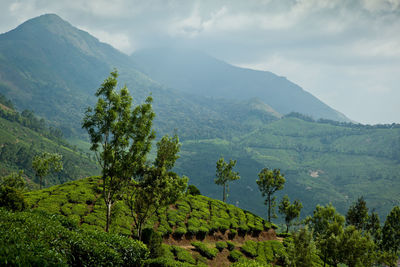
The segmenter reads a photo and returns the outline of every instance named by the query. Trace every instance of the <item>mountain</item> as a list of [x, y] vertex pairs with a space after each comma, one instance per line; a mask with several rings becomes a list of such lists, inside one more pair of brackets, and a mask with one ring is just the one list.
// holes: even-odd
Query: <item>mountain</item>
[[259, 71], [237, 67], [212, 57], [201, 52], [179, 48], [161, 48], [138, 51], [134, 53], [132, 57], [136, 64], [137, 68], [157, 81], [172, 88], [198, 95], [204, 95], [217, 98], [234, 99], [248, 99], [253, 97], [257, 97], [265, 103], [269, 105], [275, 110], [282, 114], [287, 114], [291, 112], [297, 112], [311, 116], [317, 119], [322, 118], [340, 121], [350, 121], [345, 115], [331, 108], [315, 97], [287, 79], [266, 71]]
[[[215, 111], [215, 107], [219, 107], [222, 102], [202, 97], [178, 94], [162, 86], [137, 70], [129, 57], [108, 45], [100, 42], [89, 34], [76, 28], [56, 15], [48, 14], [27, 21], [11, 31], [0, 35], [0, 92], [13, 101], [19, 109], [32, 109], [38, 114], [61, 128], [66, 136], [71, 137], [82, 135], [81, 122], [85, 108], [95, 102], [94, 93], [101, 83], [113, 68], [119, 69], [121, 84], [126, 84], [134, 97], [136, 103], [141, 103], [151, 92], [155, 100], [154, 105], [157, 114], [156, 125], [158, 132], [172, 132], [176, 127], [180, 129], [179, 134], [183, 137], [196, 135], [200, 137], [213, 136], [223, 137], [240, 132], [249, 127], [247, 120], [234, 121], [232, 115], [240, 110], [254, 114], [255, 110], [262, 115], [259, 119], [259, 125], [280, 116], [277, 112], [266, 109], [258, 109], [253, 105], [247, 106], [247, 102], [226, 100], [222, 103], [232, 107], [232, 113], [227, 109], [223, 114]], [[223, 129], [231, 129], [230, 134]], [[219, 126], [219, 130], [210, 125]], [[173, 118], [168, 114], [174, 114]]]
[[[241, 179], [230, 184], [229, 202], [259, 215], [264, 215], [266, 210], [255, 182], [258, 172], [264, 167], [281, 169], [287, 180], [285, 187], [277, 196], [287, 193], [303, 202], [303, 216], [310, 214], [317, 203], [324, 204], [332, 202], [342, 214], [354, 200], [363, 195], [369, 207], [375, 208], [382, 217], [398, 202], [400, 189], [399, 167], [400, 135], [398, 125], [365, 126], [349, 123], [340, 123], [324, 119], [316, 121], [306, 116], [293, 114], [282, 116], [292, 109], [279, 109], [284, 99], [293, 97], [311, 99], [306, 106], [312, 107], [317, 100], [292, 83], [273, 74], [237, 68], [198, 53], [193, 62], [179, 73], [173, 73], [174, 66], [166, 70], [165, 79], [193, 82], [192, 88], [205, 88], [203, 95], [189, 89], [173, 87], [147, 71], [137, 55], [129, 57], [66, 22], [57, 16], [50, 14], [35, 18], [26, 22], [10, 32], [0, 35], [0, 92], [12, 100], [18, 110], [30, 109], [49, 125], [60, 127], [69, 140], [74, 139], [79, 147], [88, 147], [86, 135], [81, 128], [81, 121], [85, 108], [95, 103], [94, 93], [115, 66], [119, 69], [119, 85], [126, 84], [136, 104], [140, 103], [151, 93], [154, 100], [153, 107], [156, 114], [154, 126], [158, 138], [176, 129], [182, 143], [180, 157], [176, 165], [176, 172], [189, 176], [191, 183], [199, 187], [204, 195], [219, 199], [223, 189], [214, 184], [215, 172], [215, 163], [220, 156], [237, 160], [237, 166]], [[264, 92], [271, 81], [284, 84], [283, 89], [291, 94], [272, 102], [266, 101]], [[190, 51], [186, 59], [179, 55], [183, 51], [177, 51], [177, 60], [184, 62], [195, 56]], [[11, 133], [14, 126], [3, 126], [4, 136]], [[253, 89], [245, 92], [238, 90], [245, 85]], [[162, 53], [155, 51], [153, 56], [155, 61]], [[251, 92], [261, 93], [252, 97]], [[229, 88], [233, 88], [229, 95]]]

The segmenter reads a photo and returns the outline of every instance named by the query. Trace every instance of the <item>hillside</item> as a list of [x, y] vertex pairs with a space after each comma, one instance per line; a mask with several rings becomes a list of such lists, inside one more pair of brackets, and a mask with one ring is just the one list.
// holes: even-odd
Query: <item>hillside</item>
[[[79, 137], [84, 140], [85, 136], [81, 128], [81, 122], [85, 108], [95, 102], [94, 94], [100, 84], [114, 67], [120, 71], [121, 85], [127, 84], [136, 103], [141, 103], [151, 92], [154, 99], [154, 109], [158, 115], [156, 119], [156, 129], [161, 133], [172, 132], [176, 129], [181, 137], [207, 138], [214, 137], [224, 138], [243, 133], [248, 129], [262, 124], [281, 116], [270, 108], [259, 109], [245, 101], [231, 101], [225, 100], [217, 101], [209, 98], [177, 93], [154, 81], [136, 69], [130, 57], [122, 53], [108, 45], [100, 42], [94, 37], [87, 33], [76, 28], [56, 15], [48, 14], [27, 21], [11, 31], [0, 35], [0, 93], [13, 101], [19, 110], [29, 109], [61, 128], [67, 137]], [[250, 113], [255, 119], [247, 121], [246, 113]], [[241, 113], [240, 120], [235, 120], [237, 112]], [[220, 112], [221, 106], [225, 106], [224, 112]]]
[[43, 120], [39, 120], [32, 112], [26, 111], [20, 113], [11, 108], [0, 103], [0, 176], [3, 176], [13, 171], [23, 170], [31, 186], [38, 182], [35, 177], [34, 171], [32, 168], [32, 161], [35, 156], [43, 152], [58, 153], [62, 155], [64, 167], [61, 172], [49, 175], [46, 179], [46, 185], [53, 185], [99, 173], [99, 169], [96, 163], [90, 158], [90, 154], [84, 153], [68, 143], [61, 137], [56, 135], [61, 133], [54, 128], [48, 128]]
[[177, 47], [179, 48], [164, 48], [143, 50], [135, 52], [132, 57], [138, 69], [162, 84], [181, 91], [197, 95], [228, 99], [234, 99], [238, 100], [256, 97], [283, 115], [292, 112], [297, 112], [309, 115], [317, 119], [322, 118], [340, 121], [350, 121], [346, 116], [328, 106], [318, 99], [295, 84], [283, 77], [278, 76], [270, 72], [247, 69], [236, 67], [198, 51], [193, 51]]
[[[343, 213], [354, 200], [363, 195], [370, 205], [384, 217], [392, 206], [398, 203], [400, 188], [399, 176], [400, 136], [398, 128], [349, 125], [324, 121], [316, 121], [281, 115], [293, 109], [277, 107], [286, 102], [279, 99], [270, 102], [265, 99], [268, 86], [284, 84], [282, 91], [295, 92], [290, 97], [302, 99], [297, 93], [306, 96], [307, 101], [287, 102], [290, 107], [302, 103], [307, 107], [314, 107], [314, 102], [331, 115], [335, 113], [297, 86], [274, 74], [237, 68], [201, 54], [182, 56], [183, 51], [174, 51], [177, 66], [168, 64], [169, 56], [162, 51], [146, 52], [140, 61], [138, 53], [132, 58], [101, 42], [89, 34], [76, 28], [56, 15], [50, 14], [31, 19], [10, 32], [0, 35], [0, 91], [15, 103], [16, 110], [31, 109], [52, 127], [61, 129], [65, 136], [87, 152], [87, 136], [80, 127], [85, 108], [95, 103], [94, 93], [114, 66], [119, 70], [119, 86], [127, 85], [136, 105], [152, 92], [155, 114], [154, 126], [158, 137], [176, 131], [182, 143], [181, 153], [175, 169], [178, 173], [188, 175], [192, 183], [199, 187], [205, 196], [221, 199], [222, 189], [214, 184], [215, 163], [220, 156], [238, 161], [237, 166], [241, 179], [231, 184], [228, 202], [262, 216], [267, 213], [255, 181], [261, 168], [281, 168], [287, 179], [286, 187], [278, 196], [287, 193], [303, 202], [305, 208], [301, 216], [307, 216], [316, 203], [324, 204], [331, 202]], [[58, 179], [59, 182], [95, 174], [90, 164], [77, 159], [69, 162], [73, 171], [68, 179]], [[15, 144], [17, 139], [11, 131], [16, 127], [5, 122], [1, 130], [5, 140]], [[156, 74], [145, 69], [146, 65], [152, 66], [164, 57]], [[45, 150], [57, 151], [59, 145], [49, 143]], [[6, 165], [7, 171], [16, 170], [17, 166]], [[57, 179], [51, 177], [51, 183], [56, 183]], [[23, 146], [29, 148], [29, 139]], [[189, 61], [194, 63], [185, 69]], [[17, 140], [25, 140], [23, 135]], [[250, 91], [240, 90], [248, 87]], [[164, 68], [166, 75], [160, 72]]]
[[394, 205], [399, 205], [400, 193], [399, 165], [400, 137], [400, 129], [398, 125], [382, 127], [352, 126], [335, 125], [330, 123], [307, 121], [294, 117], [285, 117], [237, 139], [232, 141], [217, 139], [194, 141], [183, 141], [181, 157], [177, 164], [177, 171], [189, 176], [192, 183], [208, 196], [221, 200], [222, 188], [214, 184], [215, 170], [215, 163], [220, 156], [237, 160], [237, 171], [241, 174], [241, 179], [230, 184], [230, 190], [228, 202], [263, 216], [266, 216], [266, 209], [255, 181], [260, 170], [265, 167], [280, 168], [285, 175], [287, 181], [285, 187], [278, 195], [288, 194], [294, 199], [300, 199], [304, 205], [302, 216], [310, 215], [315, 204], [323, 204], [332, 202], [339, 212], [345, 213], [350, 204], [360, 196], [364, 196], [369, 206], [377, 211], [383, 218]]
[[[156, 229], [163, 237], [164, 248], [168, 251], [168, 257], [191, 264], [201, 265], [205, 263], [212, 266], [218, 266], [217, 262], [226, 266], [231, 262], [227, 259], [230, 254], [229, 250], [237, 251], [239, 257], [257, 258], [257, 260], [264, 262], [274, 262], [285, 254], [283, 245], [277, 241], [274, 229], [274, 225], [255, 215], [231, 205], [200, 195], [196, 196], [188, 195], [166, 209], [158, 210], [156, 215], [149, 219], [145, 227]], [[98, 230], [103, 231], [105, 226], [105, 208], [104, 201], [101, 195], [101, 180], [97, 177], [91, 177], [41, 190], [26, 193], [26, 199], [29, 206], [34, 210], [63, 215], [77, 224], [84, 230]], [[118, 201], [114, 209], [114, 214], [111, 232], [128, 236], [134, 235], [129, 209], [122, 201]], [[258, 250], [257, 255], [246, 254], [251, 252], [254, 246], [267, 251], [274, 251], [272, 255], [265, 255]], [[206, 246], [212, 255], [203, 255]], [[227, 249], [227, 240], [233, 248]], [[220, 252], [216, 249], [219, 245], [223, 246]]]

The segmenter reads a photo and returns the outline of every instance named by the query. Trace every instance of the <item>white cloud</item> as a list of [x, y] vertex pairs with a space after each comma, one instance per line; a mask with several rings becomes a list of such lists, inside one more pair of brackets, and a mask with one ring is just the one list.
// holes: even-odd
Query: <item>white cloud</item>
[[[73, 25], [78, 25], [104, 42], [109, 43], [124, 52], [129, 53], [137, 49], [154, 46], [171, 45], [187, 45], [202, 50], [229, 62], [271, 71], [288, 78], [320, 98], [325, 102], [356, 120], [364, 122], [386, 122], [389, 118], [393, 121], [400, 122], [400, 105], [393, 100], [399, 100], [400, 68], [400, 0], [254, 0], [250, 1], [234, 0], [165, 0], [75, 0], [63, 1], [41, 0], [1, 0], [0, 5], [0, 33], [9, 30], [27, 19], [46, 13], [56, 13]], [[378, 107], [372, 113], [371, 106]]]

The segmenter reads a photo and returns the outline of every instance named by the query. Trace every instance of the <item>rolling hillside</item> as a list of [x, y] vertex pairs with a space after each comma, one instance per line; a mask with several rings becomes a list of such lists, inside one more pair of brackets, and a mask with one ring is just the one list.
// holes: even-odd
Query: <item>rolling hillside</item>
[[[283, 244], [278, 241], [274, 230], [276, 226], [267, 222], [260, 217], [236, 207], [201, 195], [196, 196], [188, 195], [170, 207], [158, 210], [156, 215], [149, 219], [146, 225], [147, 228], [152, 228], [163, 236], [163, 245], [165, 256], [182, 264], [208, 266], [226, 266], [240, 258], [254, 259], [265, 264], [280, 261], [286, 253]], [[84, 230], [98, 230], [103, 231], [105, 226], [105, 205], [101, 193], [101, 180], [97, 177], [91, 177], [41, 190], [26, 193], [26, 199], [30, 207], [37, 211], [43, 211], [47, 213], [63, 215], [78, 225]], [[129, 208], [122, 201], [118, 201], [114, 208], [113, 222], [111, 226], [111, 233], [120, 234], [130, 237], [134, 234]]]
[[[52, 126], [58, 126], [69, 139], [73, 139], [81, 147], [88, 147], [86, 134], [81, 130], [81, 121], [85, 108], [95, 103], [94, 93], [114, 66], [119, 69], [119, 85], [127, 84], [136, 105], [152, 92], [156, 116], [154, 124], [158, 137], [176, 130], [182, 142], [181, 156], [176, 165], [176, 172], [190, 176], [191, 182], [200, 188], [204, 195], [220, 199], [222, 189], [214, 184], [215, 163], [220, 156], [238, 160], [237, 168], [242, 178], [231, 184], [228, 202], [264, 217], [265, 208], [255, 181], [261, 168], [281, 168], [287, 179], [286, 188], [277, 195], [288, 193], [292, 198], [298, 198], [305, 205], [302, 215], [307, 215], [315, 205], [331, 202], [343, 213], [354, 200], [363, 195], [370, 207], [376, 209], [383, 218], [399, 200], [400, 185], [399, 170], [400, 135], [398, 126], [366, 126], [309, 120], [304, 118], [282, 115], [293, 110], [343, 121], [348, 120], [290, 81], [271, 73], [252, 71], [234, 67], [204, 55], [185, 51], [150, 50], [136, 54], [130, 57], [99, 41], [89, 34], [76, 28], [56, 15], [48, 14], [30, 20], [11, 31], [0, 35], [0, 92], [15, 103], [16, 110], [31, 109]], [[14, 144], [22, 144], [29, 149], [31, 143], [23, 134], [19, 137], [14, 137], [19, 128], [10, 122], [2, 122], [1, 131], [5, 141]], [[96, 174], [91, 164], [78, 160], [71, 160], [70, 166], [77, 171], [59, 182]], [[51, 151], [58, 151], [59, 145], [50, 142], [33, 142]], [[16, 166], [1, 161], [6, 170], [16, 170]], [[169, 64], [171, 56], [175, 56], [174, 64]]]

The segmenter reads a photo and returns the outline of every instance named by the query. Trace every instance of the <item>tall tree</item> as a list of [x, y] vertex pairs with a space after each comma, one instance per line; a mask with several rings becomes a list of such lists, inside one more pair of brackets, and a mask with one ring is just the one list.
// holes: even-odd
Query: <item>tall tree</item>
[[366, 202], [362, 196], [358, 198], [357, 202], [352, 205], [349, 209], [346, 215], [346, 221], [347, 225], [353, 225], [355, 226], [357, 230], [362, 231], [366, 228], [366, 226], [368, 219], [368, 209], [366, 203]]
[[258, 175], [259, 179], [256, 181], [261, 192], [263, 197], [266, 196], [265, 203], [268, 208], [268, 221], [271, 222], [271, 211], [274, 218], [276, 216], [274, 207], [277, 205], [275, 201], [276, 197], [272, 197], [275, 192], [284, 188], [285, 180], [284, 176], [281, 174], [279, 169], [270, 170], [267, 168], [263, 168]]
[[343, 216], [338, 213], [333, 205], [329, 204], [324, 207], [319, 205], [318, 204], [316, 208], [313, 213], [313, 217], [308, 217], [306, 220], [309, 224], [313, 230], [315, 238], [317, 242], [317, 247], [321, 254], [321, 258], [324, 262], [324, 267], [327, 264], [335, 266], [340, 263], [340, 256], [339, 258], [341, 235], [343, 234], [344, 222], [345, 220]]
[[229, 160], [229, 163], [225, 162], [224, 158], [222, 157], [217, 161], [216, 166], [216, 175], [215, 184], [223, 186], [223, 202], [226, 202], [228, 191], [229, 193], [229, 187], [228, 182], [240, 179], [239, 173], [232, 170], [236, 164], [236, 160]]
[[292, 204], [289, 199], [289, 198], [286, 194], [281, 201], [278, 208], [279, 208], [279, 212], [285, 217], [285, 221], [287, 228], [286, 232], [288, 233], [289, 231], [289, 225], [290, 227], [292, 220], [300, 216], [300, 212], [303, 206], [301, 202], [299, 200], [295, 200]]
[[382, 247], [384, 250], [398, 254], [398, 253], [400, 249], [400, 208], [399, 206], [395, 206], [391, 211], [386, 218], [385, 223], [382, 230]]
[[39, 178], [40, 190], [42, 187], [43, 178], [48, 175], [51, 170], [52, 172], [52, 170], [57, 172], [62, 170], [63, 168], [62, 157], [63, 156], [56, 153], [51, 153], [45, 152], [40, 155], [35, 156], [32, 162], [32, 166], [36, 174], [36, 176]]
[[156, 211], [163, 207], [165, 207], [176, 202], [183, 194], [187, 186], [188, 179], [185, 177], [180, 177], [175, 173], [171, 171], [178, 157], [177, 153], [179, 152], [180, 146], [178, 137], [176, 135], [171, 138], [166, 134], [157, 144], [157, 156], [152, 166], [147, 166], [141, 178], [137, 181], [132, 181], [130, 194], [128, 194], [127, 203], [131, 211], [131, 215], [134, 220], [134, 225], [138, 239], [142, 241], [142, 235], [143, 227], [148, 219], [154, 215]]
[[382, 229], [380, 222], [379, 216], [376, 212], [372, 212], [371, 215], [368, 216], [368, 220], [365, 227], [366, 231], [370, 233], [373, 238], [375, 243], [378, 244], [379, 244], [381, 240]]
[[110, 225], [112, 208], [116, 201], [122, 195], [122, 190], [132, 178], [143, 175], [147, 158], [147, 155], [151, 148], [151, 143], [155, 136], [152, 127], [152, 122], [155, 115], [151, 107], [152, 98], [148, 97], [144, 104], [132, 108], [132, 99], [126, 86], [116, 91], [118, 74], [115, 69], [103, 83], [96, 93], [98, 100], [94, 108], [90, 107], [86, 110], [82, 125], [88, 132], [92, 144], [90, 149], [95, 152], [96, 157], [102, 169], [102, 193], [106, 206], [106, 230], [108, 233]]
[[288, 245], [287, 249], [290, 266], [297, 267], [307, 267], [320, 266], [319, 261], [321, 261], [318, 256], [316, 246], [313, 237], [312, 231], [309, 231], [308, 227], [305, 227], [294, 233], [292, 237], [293, 241]]

